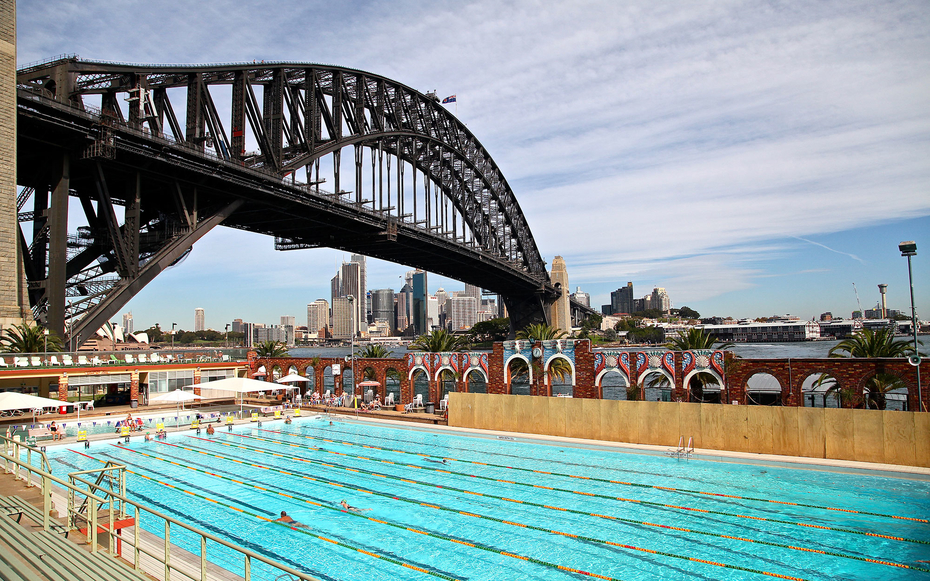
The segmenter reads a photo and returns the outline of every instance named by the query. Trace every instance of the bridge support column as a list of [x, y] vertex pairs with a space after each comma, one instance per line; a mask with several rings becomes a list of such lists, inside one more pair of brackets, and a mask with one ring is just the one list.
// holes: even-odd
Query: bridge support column
[[16, 63], [16, 2], [7, 0], [0, 8], [0, 76], [2, 83], [0, 87], [0, 327], [21, 323], [28, 313], [29, 303], [26, 292], [26, 280], [19, 241], [16, 170], [17, 146]]
[[48, 210], [49, 244], [48, 276], [46, 282], [47, 312], [45, 324], [51, 331], [57, 333], [61, 338], [65, 338], [65, 313], [67, 270], [67, 249], [68, 213], [70, 182], [70, 157], [68, 153], [62, 153], [60, 158], [55, 160], [55, 172], [53, 176], [51, 198]]

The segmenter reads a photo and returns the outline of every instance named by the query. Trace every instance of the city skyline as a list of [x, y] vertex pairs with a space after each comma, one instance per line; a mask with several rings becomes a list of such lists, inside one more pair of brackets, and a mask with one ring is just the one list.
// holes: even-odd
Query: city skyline
[[[683, 6], [636, 2], [551, 5], [472, 3], [466, 8], [412, 2], [361, 9], [282, 2], [272, 11], [241, 3], [184, 4], [182, 11], [166, 2], [114, 6], [90, 0], [78, 12], [57, 0], [19, 6], [18, 64], [72, 52], [88, 59], [148, 63], [285, 61], [327, 62], [382, 74], [419, 90], [458, 95], [454, 111], [490, 152], [515, 192], [545, 260], [565, 257], [571, 289], [581, 286], [596, 307], [609, 302], [609, 294], [630, 280], [639, 288], [665, 287], [677, 307], [688, 306], [707, 316], [749, 317], [792, 314], [808, 320], [827, 310], [844, 317], [859, 309], [851, 283], [857, 283], [862, 310], [879, 301], [877, 284], [888, 284], [888, 308], [909, 312], [907, 268], [896, 244], [915, 239], [914, 284], [919, 315], [930, 318], [930, 110], [925, 105], [930, 76], [930, 6], [923, 2], [797, 2], [753, 7], [735, 2]], [[206, 326], [216, 328], [235, 318], [273, 323], [283, 313], [299, 316], [313, 300], [330, 296], [326, 286], [334, 265], [349, 254], [325, 249], [275, 253], [272, 239], [221, 227], [204, 238], [182, 262], [157, 278], [122, 310], [133, 312], [136, 329], [191, 320], [193, 309], [209, 301]], [[411, 267], [368, 261], [367, 287], [400, 289], [399, 279]], [[160, 21], [162, 33], [131, 39], [107, 33], [131, 21]], [[332, 26], [312, 37], [297, 33], [298, 22], [324, 17]], [[459, 290], [463, 286], [430, 274], [430, 289]]]

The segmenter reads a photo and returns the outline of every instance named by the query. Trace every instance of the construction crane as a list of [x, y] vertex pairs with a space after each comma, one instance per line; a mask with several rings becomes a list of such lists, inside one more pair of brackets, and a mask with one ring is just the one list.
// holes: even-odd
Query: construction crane
[[861, 304], [856, 286], [856, 285], [853, 281], [852, 285], [856, 296], [857, 304], [859, 310], [860, 316], [860, 318], [864, 318], [864, 312], [862, 309]]

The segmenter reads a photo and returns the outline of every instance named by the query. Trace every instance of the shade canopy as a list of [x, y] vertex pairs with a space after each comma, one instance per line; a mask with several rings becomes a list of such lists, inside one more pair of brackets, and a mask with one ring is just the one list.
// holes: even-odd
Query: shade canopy
[[0, 392], [0, 410], [5, 410], [33, 409], [55, 407], [64, 405], [68, 405], [68, 402], [25, 394], [17, 392]]
[[292, 374], [287, 375], [276, 380], [277, 383], [306, 382], [310, 382], [309, 378], [296, 374], [290, 373]]
[[[234, 377], [225, 379], [198, 384], [195, 386], [203, 389], [229, 391], [240, 393], [267, 391], [278, 388], [277, 384], [241, 377]], [[193, 385], [186, 387], [195, 387]]]
[[201, 396], [185, 391], [182, 389], [177, 389], [155, 396], [149, 400], [153, 402], [162, 402], [179, 403], [202, 399]]
[[367, 380], [362, 382], [361, 382], [357, 385], [360, 387], [378, 387], [381, 385], [380, 382], [375, 381], [371, 380]]

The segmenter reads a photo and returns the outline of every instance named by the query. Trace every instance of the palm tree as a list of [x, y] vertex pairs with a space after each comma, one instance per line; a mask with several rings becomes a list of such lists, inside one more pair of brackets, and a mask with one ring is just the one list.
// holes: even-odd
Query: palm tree
[[[516, 337], [522, 340], [541, 341], [562, 339], [569, 334], [548, 324], [534, 323], [517, 332]], [[572, 371], [570, 363], [561, 356], [552, 360], [549, 366], [548, 373], [554, 378], [560, 381], [571, 376]], [[517, 360], [512, 363], [511, 372], [514, 378], [528, 374], [528, 366], [521, 360]], [[534, 374], [542, 371], [540, 367], [534, 367]]]
[[516, 333], [516, 339], [539, 341], [561, 339], [569, 334], [557, 328], [547, 324], [534, 323], [527, 326]]
[[430, 334], [421, 335], [409, 345], [408, 349], [417, 351], [434, 352], [453, 352], [463, 350], [467, 345], [467, 338], [456, 336], [443, 329], [433, 330]]
[[385, 358], [390, 355], [389, 351], [382, 345], [378, 344], [370, 344], [364, 349], [356, 352], [356, 356], [360, 358]]
[[[915, 347], [907, 342], [895, 340], [893, 328], [888, 327], [876, 329], [863, 328], [850, 337], [841, 341], [830, 350], [829, 357], [876, 358], [894, 358], [907, 357], [915, 354]], [[866, 403], [868, 407], [882, 410], [886, 408], [886, 396], [889, 392], [906, 387], [903, 381], [893, 374], [882, 372], [875, 375], [865, 384], [868, 394]], [[845, 403], [854, 403], [851, 387], [840, 391], [841, 400]], [[828, 377], [822, 374], [816, 385], [823, 383]], [[827, 391], [838, 391], [835, 386]]]
[[669, 339], [665, 346], [670, 349], [682, 351], [701, 349], [728, 349], [734, 345], [731, 343], [724, 343], [718, 346], [714, 345], [719, 341], [703, 329], [692, 327], [683, 332], [678, 330], [677, 336]]
[[280, 357], [288, 357], [288, 352], [284, 343], [277, 341], [268, 340], [260, 343], [254, 348], [259, 357], [265, 357], [269, 358]]
[[[733, 343], [723, 343], [717, 346], [718, 340], [703, 329], [692, 327], [684, 331], [678, 331], [677, 336], [670, 338], [665, 345], [668, 349], [681, 351], [719, 349], [723, 350], [731, 348]], [[718, 384], [715, 378], [706, 373], [699, 373], [691, 379], [689, 383], [698, 389], [692, 390], [690, 385], [684, 387], [693, 392], [702, 402], [705, 388]], [[659, 377], [660, 382], [665, 378]], [[657, 387], [655, 384], [648, 387]]]
[[45, 328], [28, 322], [23, 324], [16, 324], [4, 330], [0, 342], [0, 350], [12, 353], [40, 353], [44, 351], [53, 352], [58, 352], [62, 350], [62, 340], [54, 331], [50, 331], [48, 335], [44, 334]]

